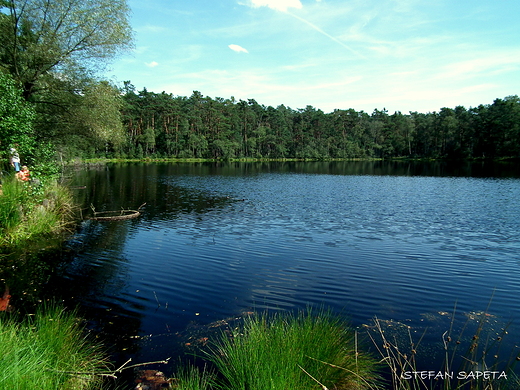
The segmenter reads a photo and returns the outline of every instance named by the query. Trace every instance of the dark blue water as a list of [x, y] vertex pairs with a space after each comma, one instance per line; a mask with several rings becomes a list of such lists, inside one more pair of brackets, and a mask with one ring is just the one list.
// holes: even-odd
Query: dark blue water
[[85, 221], [69, 245], [73, 250], [73, 257], [55, 277], [61, 293], [80, 303], [91, 316], [91, 322], [114, 346], [112, 352], [122, 359], [133, 357], [135, 361], [151, 361], [177, 355], [189, 342], [190, 329], [200, 329], [216, 321], [237, 317], [246, 311], [302, 309], [309, 305], [325, 306], [349, 319], [362, 332], [375, 316], [394, 328], [410, 327], [413, 337], [421, 338], [425, 369], [441, 370], [433, 356], [440, 345], [443, 331], [472, 332], [485, 310], [491, 337], [495, 337], [507, 327], [509, 338], [503, 343], [504, 361], [520, 351], [520, 178], [497, 168], [483, 173], [482, 167], [453, 171], [437, 166], [410, 165], [388, 166], [374, 163], [298, 164], [164, 164], [103, 166], [77, 171], [72, 176], [71, 185], [87, 185], [85, 190], [75, 190], [78, 198], [85, 206], [84, 215], [90, 214], [90, 203], [97, 210], [134, 209], [147, 202], [139, 219], [116, 222]]

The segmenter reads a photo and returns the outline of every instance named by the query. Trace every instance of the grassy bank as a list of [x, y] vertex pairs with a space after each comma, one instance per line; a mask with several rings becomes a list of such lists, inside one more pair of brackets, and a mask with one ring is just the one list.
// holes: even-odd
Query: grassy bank
[[59, 234], [65, 230], [71, 219], [72, 211], [72, 196], [69, 191], [54, 180], [39, 180], [31, 182], [21, 182], [12, 177], [3, 177], [0, 195], [0, 248], [19, 246], [30, 240], [46, 236]]
[[73, 313], [66, 313], [58, 307], [50, 306], [41, 310], [35, 315], [20, 323], [9, 317], [9, 313], [0, 313], [0, 385], [1, 389], [78, 390], [98, 390], [101, 383], [101, 374], [108, 372], [107, 365], [99, 346], [92, 342], [86, 340], [78, 321]]
[[[382, 338], [374, 343], [381, 346], [381, 356], [376, 359], [365, 353], [359, 345], [357, 333], [331, 312], [309, 310], [295, 315], [284, 313], [269, 316], [265, 314], [246, 316], [242, 326], [236, 327], [229, 333], [224, 331], [203, 358], [212, 363], [213, 370], [199, 369], [193, 366], [180, 367], [172, 379], [159, 388], [165, 388], [171, 381], [171, 388], [179, 390], [320, 390], [432, 390], [436, 389], [449, 390], [514, 390], [520, 388], [520, 381], [507, 369], [507, 378], [453, 381], [443, 380], [423, 380], [415, 376], [409, 378], [401, 374], [416, 372], [415, 354], [385, 338], [385, 330], [379, 326], [374, 329]], [[99, 345], [86, 338], [75, 312], [68, 313], [55, 306], [48, 306], [21, 322], [11, 318], [9, 313], [0, 313], [0, 389], [79, 390], [98, 390], [103, 388], [103, 377], [115, 378], [124, 366], [117, 370], [110, 370]], [[390, 367], [393, 380], [383, 383], [381, 376], [385, 364]], [[474, 362], [470, 361], [472, 367], [464, 368], [467, 373], [475, 371]], [[478, 369], [497, 370], [492, 366], [480, 365]], [[464, 354], [468, 360], [474, 358], [473, 354]], [[124, 368], [139, 367], [144, 363]], [[479, 333], [477, 339], [484, 335]], [[420, 346], [414, 343], [413, 348]]]
[[441, 158], [409, 157], [402, 157], [380, 158], [373, 157], [357, 158], [255, 158], [249, 157], [221, 159], [223, 158], [187, 158], [165, 157], [146, 157], [142, 158], [99, 158], [77, 159], [64, 163], [64, 165], [98, 164], [115, 163], [134, 163], [138, 162], [145, 163], [201, 163], [216, 162], [220, 163], [231, 162], [322, 162], [372, 162], [376, 161], [399, 162], [435, 162], [458, 163], [464, 162], [468, 163], [475, 162], [494, 162], [511, 163], [519, 160], [519, 157], [504, 157], [491, 159], [482, 157], [476, 158], [455, 159]]

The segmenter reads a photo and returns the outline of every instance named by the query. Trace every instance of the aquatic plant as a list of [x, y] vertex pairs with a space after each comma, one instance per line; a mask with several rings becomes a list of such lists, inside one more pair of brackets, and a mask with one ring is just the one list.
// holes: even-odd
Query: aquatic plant
[[235, 329], [230, 337], [224, 335], [210, 357], [224, 379], [219, 388], [231, 390], [246, 389], [256, 390], [289, 389], [293, 390], [318, 388], [355, 389], [376, 389], [378, 384], [377, 363], [373, 359], [358, 349], [356, 332], [348, 327], [341, 319], [327, 311], [316, 312], [309, 310], [295, 314], [281, 313], [273, 315], [263, 314], [246, 317], [243, 327]]
[[188, 365], [178, 369], [174, 379], [174, 385], [173, 387], [177, 390], [207, 390], [212, 389], [215, 383], [215, 375], [204, 367], [201, 371], [196, 367], [192, 365]]
[[0, 389], [37, 389], [41, 390], [70, 389], [80, 390], [99, 389], [103, 374], [108, 373], [107, 363], [99, 345], [85, 338], [82, 328], [74, 312], [68, 313], [56, 306], [52, 305], [43, 307], [33, 316], [21, 323], [10, 317], [10, 313], [3, 313], [0, 317], [0, 381]]
[[[422, 337], [418, 340], [413, 339], [410, 327], [405, 325], [401, 327], [406, 335], [407, 343], [403, 345], [401, 337], [399, 342], [397, 336], [388, 331], [382, 321], [376, 318], [368, 333], [390, 371], [392, 390], [432, 390], [436, 389], [449, 390], [520, 390], [520, 379], [516, 374], [514, 370], [516, 363], [520, 358], [513, 351], [505, 361], [501, 355], [501, 347], [504, 337], [508, 334], [506, 326], [498, 330], [486, 326], [491, 315], [487, 310], [477, 313], [471, 313], [461, 330], [455, 332], [454, 325], [455, 309], [452, 315], [450, 327], [441, 336], [444, 359], [441, 369], [437, 370], [424, 370], [419, 367], [420, 363], [418, 355], [420, 351]], [[472, 320], [476, 320], [476, 326], [468, 326]]]

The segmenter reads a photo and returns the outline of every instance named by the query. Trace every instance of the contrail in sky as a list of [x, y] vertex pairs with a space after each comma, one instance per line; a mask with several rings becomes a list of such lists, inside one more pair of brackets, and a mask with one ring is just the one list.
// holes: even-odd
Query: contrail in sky
[[303, 22], [315, 30], [329, 38], [335, 42], [339, 44], [357, 56], [361, 58], [367, 58], [354, 50], [336, 38], [330, 35], [321, 29], [317, 26], [306, 20], [298, 16], [287, 11], [284, 12], [291, 16]]

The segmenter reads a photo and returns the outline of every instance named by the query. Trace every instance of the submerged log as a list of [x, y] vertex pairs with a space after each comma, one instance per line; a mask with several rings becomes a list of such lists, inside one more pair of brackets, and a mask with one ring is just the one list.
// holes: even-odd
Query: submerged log
[[113, 211], [95, 212], [93, 217], [87, 218], [93, 220], [106, 221], [114, 221], [130, 219], [138, 217], [141, 213], [136, 210], [120, 210], [118, 211]]

